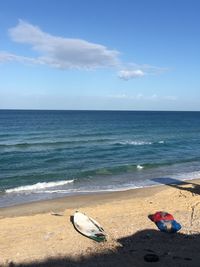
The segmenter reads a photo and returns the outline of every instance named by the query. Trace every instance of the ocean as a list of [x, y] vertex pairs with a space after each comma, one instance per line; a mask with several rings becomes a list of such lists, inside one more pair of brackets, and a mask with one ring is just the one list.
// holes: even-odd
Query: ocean
[[17, 204], [78, 194], [88, 194], [93, 192], [116, 191], [152, 186], [172, 181], [177, 182], [182, 180], [200, 178], [200, 112], [118, 111], [56, 111], [22, 110], [0, 110], [0, 207], [12, 206]]

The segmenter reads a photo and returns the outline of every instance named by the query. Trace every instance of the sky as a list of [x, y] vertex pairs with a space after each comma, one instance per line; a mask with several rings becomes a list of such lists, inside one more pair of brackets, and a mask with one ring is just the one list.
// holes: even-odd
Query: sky
[[179, 110], [200, 111], [200, 1], [195, 0], [79, 0], [2, 0], [0, 4], [0, 109], [39, 109], [84, 110]]

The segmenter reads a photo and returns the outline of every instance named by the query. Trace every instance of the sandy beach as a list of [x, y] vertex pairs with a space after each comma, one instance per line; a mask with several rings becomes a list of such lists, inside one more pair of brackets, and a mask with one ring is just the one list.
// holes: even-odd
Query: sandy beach
[[[200, 220], [200, 180], [185, 181], [179, 185], [162, 185], [154, 187], [117, 192], [67, 197], [59, 199], [27, 204], [0, 209], [0, 266], [121, 266], [200, 266]], [[103, 226], [108, 235], [108, 240], [104, 243], [98, 243], [79, 234], [74, 228], [70, 221], [70, 217], [77, 210], [82, 211], [96, 220]], [[182, 225], [182, 229], [176, 234], [169, 234], [160, 232], [152, 221], [147, 216], [157, 211], [166, 211], [172, 214], [178, 222]], [[144, 260], [145, 254], [156, 254], [158, 257], [158, 262], [150, 263]]]

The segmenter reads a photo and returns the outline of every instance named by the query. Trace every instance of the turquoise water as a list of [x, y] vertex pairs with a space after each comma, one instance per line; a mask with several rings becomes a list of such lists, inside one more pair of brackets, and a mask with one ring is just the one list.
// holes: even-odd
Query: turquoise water
[[163, 184], [167, 178], [181, 180], [200, 177], [200, 112], [174, 112], [120, 111], [34, 111], [0, 110], [0, 207], [44, 199], [60, 197], [71, 194], [80, 194], [93, 192], [121, 190], [155, 185], [156, 178], [163, 179]]

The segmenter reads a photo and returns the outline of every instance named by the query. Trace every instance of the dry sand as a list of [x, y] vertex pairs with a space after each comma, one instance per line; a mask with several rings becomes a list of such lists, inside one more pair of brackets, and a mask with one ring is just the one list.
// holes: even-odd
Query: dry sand
[[[170, 185], [120, 192], [68, 197], [55, 200], [34, 203], [7, 208], [0, 209], [0, 266], [87, 266], [192, 266], [200, 267], [200, 180], [192, 180], [179, 185]], [[77, 210], [81, 211], [92, 217], [100, 223], [108, 234], [108, 241], [104, 243], [98, 243], [79, 234], [74, 228], [70, 221], [70, 217]], [[148, 219], [148, 215], [157, 211], [166, 211], [174, 215], [175, 219], [182, 224], [182, 228], [177, 234], [169, 234], [160, 232], [154, 223]], [[144, 260], [145, 254], [156, 254], [159, 258], [158, 262], [149, 263]]]

